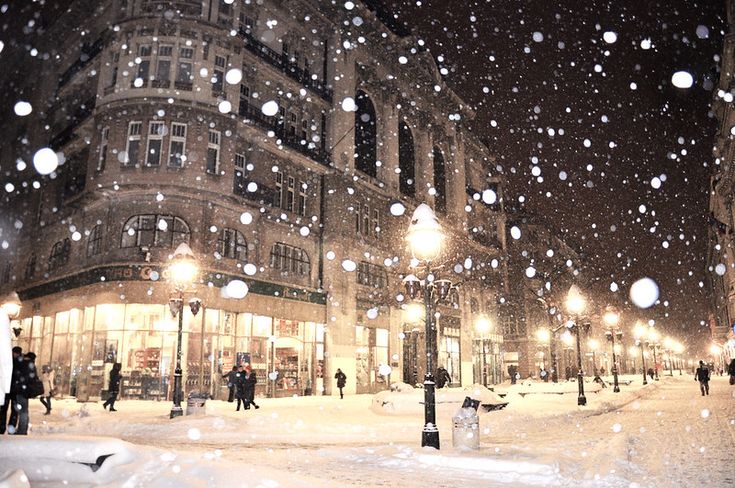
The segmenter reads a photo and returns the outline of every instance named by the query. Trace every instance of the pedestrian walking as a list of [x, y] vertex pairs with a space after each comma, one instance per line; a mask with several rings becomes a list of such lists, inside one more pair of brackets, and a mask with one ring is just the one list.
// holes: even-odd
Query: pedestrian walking
[[730, 385], [735, 385], [735, 358], [733, 359], [732, 359], [728, 367], [729, 381]]
[[651, 379], [652, 381], [654, 378], [655, 373], [653, 369], [654, 368], [648, 368], [647, 372]]
[[245, 399], [247, 402], [246, 408], [249, 408], [251, 404], [255, 409], [261, 408], [254, 402], [255, 390], [257, 382], [257, 375], [252, 369], [251, 365], [249, 363], [245, 368]]
[[343, 399], [343, 388], [345, 387], [346, 383], [346, 376], [339, 367], [334, 377], [337, 381], [337, 386], [340, 392], [340, 398]]
[[442, 388], [446, 386], [452, 382], [451, 377], [446, 369], [442, 365], [437, 369], [436, 380], [436, 384], [437, 388]]
[[[12, 425], [13, 432], [16, 429], [17, 417], [15, 414], [16, 409], [13, 406], [15, 396], [13, 393], [13, 385], [16, 375], [16, 369], [19, 367], [18, 364], [19, 357], [22, 361], [22, 348], [18, 346], [12, 347], [12, 366], [10, 390], [5, 396], [5, 400], [2, 406], [0, 406], [0, 434], [4, 434], [7, 426]], [[9, 408], [11, 412], [10, 422], [8, 422], [8, 412]]]
[[109, 375], [109, 380], [108, 391], [109, 395], [107, 400], [103, 403], [103, 408], [107, 409], [109, 405], [109, 411], [112, 412], [117, 411], [114, 407], [118, 395], [120, 390], [121, 374], [121, 363], [114, 363]]
[[12, 409], [8, 426], [8, 433], [18, 435], [27, 435], [29, 423], [29, 395], [38, 396], [39, 392], [32, 393], [29, 388], [33, 380], [36, 376], [35, 365], [35, 354], [30, 352], [23, 355], [21, 347], [13, 348], [14, 364], [10, 391], [12, 400]]
[[709, 395], [709, 390], [710, 370], [705, 366], [703, 361], [699, 360], [699, 366], [696, 370], [694, 379], [699, 382], [701, 394], [702, 396]]
[[55, 374], [52, 368], [48, 365], [43, 365], [42, 370], [41, 377], [44, 389], [43, 393], [40, 398], [41, 403], [45, 406], [46, 410], [45, 415], [49, 415], [51, 412], [51, 399], [53, 395]]
[[244, 368], [241, 364], [237, 368], [237, 372], [235, 375], [235, 379], [234, 383], [235, 387], [235, 398], [237, 401], [236, 411], [239, 411], [242, 403], [244, 411], [250, 408], [247, 400], [246, 391], [245, 373]]
[[227, 384], [229, 391], [228, 398], [228, 402], [232, 403], [234, 401], [235, 387], [236, 376], [238, 372], [238, 366], [234, 365], [231, 371], [222, 376], [223, 379], [227, 378], [228, 382]]

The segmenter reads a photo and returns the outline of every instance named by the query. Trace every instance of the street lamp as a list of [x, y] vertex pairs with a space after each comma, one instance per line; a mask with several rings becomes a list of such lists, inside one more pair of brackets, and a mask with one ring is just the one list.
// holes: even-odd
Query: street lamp
[[[13, 291], [6, 296], [2, 301], [0, 307], [6, 314], [10, 320], [14, 320], [19, 317], [21, 309], [21, 302], [17, 292]], [[22, 331], [19, 323], [17, 327], [12, 327], [12, 332], [17, 339]]]
[[410, 298], [414, 299], [423, 294], [425, 313], [425, 337], [427, 362], [424, 383], [425, 423], [422, 432], [422, 447], [428, 446], [440, 449], [439, 431], [436, 425], [435, 392], [435, 381], [433, 373], [437, 356], [436, 329], [433, 310], [438, 301], [448, 298], [451, 288], [451, 280], [436, 279], [431, 270], [431, 264], [439, 256], [445, 236], [434, 212], [427, 204], [422, 203], [415, 209], [405, 238], [409, 245], [413, 258], [419, 263], [424, 263], [425, 275], [423, 282], [413, 274], [405, 277], [404, 282], [407, 294]]
[[[169, 278], [173, 284], [176, 295], [169, 300], [170, 311], [174, 317], [178, 313], [178, 325], [177, 348], [176, 365], [174, 375], [174, 385], [173, 404], [170, 414], [170, 418], [181, 416], [183, 412], [181, 404], [183, 398], [181, 358], [182, 354], [183, 305], [183, 293], [196, 278], [199, 270], [195, 257], [190, 247], [185, 243], [181, 243], [175, 251], [168, 268]], [[199, 309], [202, 302], [194, 297], [189, 304], [192, 312], [195, 316]]]
[[638, 321], [635, 326], [633, 332], [636, 340], [636, 344], [640, 349], [642, 361], [643, 381], [643, 385], [648, 385], [644, 350], [644, 345], [647, 349], [648, 344], [645, 326]]
[[[638, 352], [638, 347], [635, 345], [629, 347], [627, 351], [628, 355], [632, 360], [633, 366], [633, 373], [635, 374], [637, 370], [636, 365], [636, 356]], [[626, 371], [627, 369], [627, 362], [626, 364]]]
[[483, 385], [487, 387], [487, 375], [486, 348], [487, 347], [486, 340], [486, 336], [491, 328], [491, 321], [484, 315], [479, 315], [475, 324], [475, 329], [480, 336], [481, 358], [481, 376]]
[[654, 368], [655, 380], [658, 381], [660, 380], [658, 371], [657, 354], [656, 355], [657, 350], [660, 346], [659, 341], [658, 343], [660, 337], [657, 331], [653, 327], [653, 325], [649, 326], [648, 334], [649, 346], [653, 350]]
[[611, 343], [613, 360], [612, 371], [614, 382], [614, 392], [620, 392], [618, 377], [619, 372], [618, 369], [615, 343], [615, 339], [622, 340], [622, 331], [617, 328], [619, 320], [619, 314], [614, 309], [610, 308], [604, 315], [603, 319], [607, 327], [607, 329], [605, 333], [607, 338]]
[[567, 328], [576, 334], [578, 376], [578, 405], [586, 405], [586, 398], [584, 392], [584, 382], [582, 364], [580, 338], [582, 331], [588, 332], [590, 327], [588, 323], [583, 324], [579, 324], [579, 315], [586, 309], [586, 300], [579, 289], [576, 285], [572, 285], [567, 293], [566, 302], [566, 309], [572, 316], [574, 320], [567, 322]]

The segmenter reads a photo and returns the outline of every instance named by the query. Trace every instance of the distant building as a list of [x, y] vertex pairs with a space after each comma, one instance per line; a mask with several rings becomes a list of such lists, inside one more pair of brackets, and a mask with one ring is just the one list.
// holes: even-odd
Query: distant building
[[[475, 317], [482, 310], [497, 325], [497, 300], [507, 288], [503, 177], [496, 172], [491, 153], [466, 126], [475, 113], [443, 83], [432, 57], [417, 40], [381, 21], [382, 12], [360, 3], [348, 10], [344, 2], [181, 0], [76, 0], [60, 15], [35, 19], [44, 29], [34, 47], [40, 54], [30, 62], [24, 46], [5, 45], [6, 92], [21, 94], [34, 108], [29, 117], [0, 120], [4, 133], [0, 156], [1, 168], [18, 168], [14, 191], [3, 195], [1, 290], [17, 290], [24, 304], [16, 343], [38, 354], [38, 363], [54, 366], [60, 391], [83, 398], [100, 396], [112, 363], [122, 362], [124, 398], [170, 398], [178, 326], [168, 307], [171, 290], [166, 267], [178, 243], [189, 243], [198, 260], [202, 277], [183, 298], [201, 298], [202, 308], [196, 316], [184, 307], [184, 383], [186, 391], [203, 389], [219, 395], [224, 384], [221, 375], [238, 362], [250, 362], [259, 376], [259, 395], [334, 394], [333, 375], [338, 367], [348, 375], [346, 392], [371, 393], [387, 387], [387, 366], [393, 368], [389, 381], [422, 381], [425, 362], [423, 326], [406, 318], [400, 279], [410, 270], [404, 237], [413, 208], [425, 200], [437, 211], [451, 246], [439, 273], [461, 284], [448, 304], [439, 304], [438, 364], [448, 368], [454, 385], [501, 381], [502, 336], [497, 328], [478, 334]], [[62, 164], [46, 177], [33, 170], [34, 152], [47, 145], [62, 156]], [[232, 297], [233, 279], [246, 282], [250, 293]], [[390, 212], [396, 202], [407, 209], [402, 216]]]
[[733, 152], [735, 148], [733, 142], [732, 129], [735, 125], [735, 114], [732, 109], [733, 85], [735, 81], [735, 4], [731, 1], [727, 1], [728, 24], [730, 32], [725, 35], [719, 84], [713, 100], [713, 109], [720, 123], [715, 138], [714, 149], [715, 163], [710, 183], [710, 193], [708, 225], [709, 242], [706, 273], [708, 294], [711, 299], [710, 306], [709, 327], [713, 343], [722, 349], [723, 359], [735, 358], [735, 335], [732, 330], [735, 325], [735, 243], [733, 198], [735, 178], [735, 167], [733, 167]]

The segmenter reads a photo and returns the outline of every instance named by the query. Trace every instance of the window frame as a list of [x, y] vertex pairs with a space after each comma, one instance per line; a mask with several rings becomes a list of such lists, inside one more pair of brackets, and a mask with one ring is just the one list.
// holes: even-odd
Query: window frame
[[[171, 122], [171, 128], [169, 134], [169, 152], [167, 166], [171, 168], [182, 168], [186, 157], [186, 139], [188, 131], [188, 124], [181, 122]], [[174, 145], [176, 143], [181, 143], [181, 152], [175, 152]], [[177, 134], [177, 129], [180, 129], [183, 128], [183, 135]], [[178, 164], [174, 163], [178, 160]]]
[[108, 126], [102, 127], [101, 136], [99, 154], [97, 163], [96, 167], [96, 171], [100, 172], [104, 170], [106, 166], [108, 149], [109, 147], [109, 135], [110, 127]]
[[[149, 121], [149, 130], [147, 136], [146, 152], [145, 167], [160, 167], [163, 154], [163, 140], [166, 129], [165, 122], [156, 120]], [[152, 161], [151, 143], [158, 143], [158, 148], [156, 161]], [[154, 127], [159, 128], [154, 132]]]
[[[208, 134], [206, 169], [206, 174], [219, 175], [219, 171], [221, 151], [221, 132], [214, 129], [209, 129]], [[215, 151], [214, 164], [214, 168], [210, 168], [210, 150]], [[213, 142], [213, 135], [216, 140], [217, 141]]]
[[[120, 163], [125, 167], [135, 167], [137, 164], [137, 160], [139, 156], [141, 141], [142, 137], [141, 133], [142, 129], [142, 121], [130, 121], [128, 124], [128, 129], [126, 139], [126, 156], [127, 162]], [[135, 160], [130, 157], [130, 151], [131, 143], [136, 143]], [[137, 126], [137, 133], [133, 133], [133, 128]]]

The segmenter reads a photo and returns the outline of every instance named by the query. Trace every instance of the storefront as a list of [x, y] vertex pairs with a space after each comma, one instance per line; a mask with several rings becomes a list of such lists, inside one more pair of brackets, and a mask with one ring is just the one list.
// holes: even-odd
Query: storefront
[[[175, 358], [178, 322], [171, 315], [167, 305], [151, 304], [100, 304], [93, 306], [59, 312], [51, 316], [36, 315], [19, 320], [21, 332], [15, 342], [27, 351], [35, 351], [39, 365], [51, 365], [56, 371], [57, 388], [61, 394], [77, 396], [80, 400], [98, 398], [107, 388], [108, 373], [115, 361], [122, 364], [123, 379], [120, 396], [132, 399], [170, 399]], [[324, 324], [215, 309], [203, 309], [196, 316], [185, 312], [183, 320], [182, 363], [185, 391], [202, 390], [219, 397], [227, 387], [222, 376], [236, 364], [250, 363], [258, 376], [258, 394], [271, 396], [308, 395], [323, 390]], [[277, 372], [274, 380], [268, 372]]]

